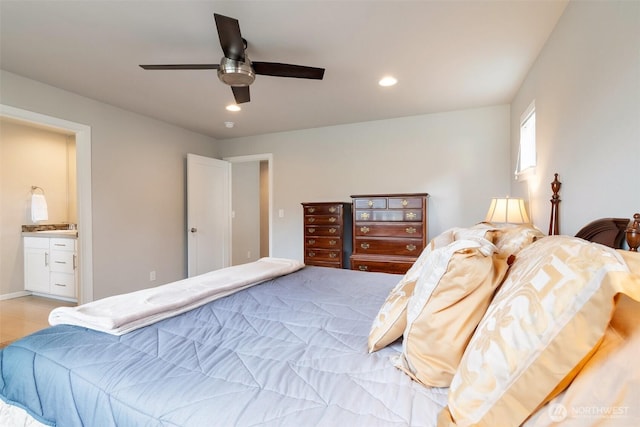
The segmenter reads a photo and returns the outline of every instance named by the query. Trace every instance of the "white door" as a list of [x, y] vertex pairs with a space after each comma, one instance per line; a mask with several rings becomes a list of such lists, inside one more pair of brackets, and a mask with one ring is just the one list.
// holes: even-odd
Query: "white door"
[[188, 273], [189, 277], [226, 267], [230, 265], [231, 204], [230, 199], [230, 163], [222, 160], [187, 154], [187, 218], [188, 252]]

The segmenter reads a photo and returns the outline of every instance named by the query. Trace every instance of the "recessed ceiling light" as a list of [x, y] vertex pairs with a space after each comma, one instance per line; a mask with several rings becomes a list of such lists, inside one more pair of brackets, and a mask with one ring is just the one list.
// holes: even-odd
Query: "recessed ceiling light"
[[241, 110], [241, 108], [239, 105], [235, 104], [231, 104], [225, 107], [229, 111], [236, 112]]
[[386, 87], [395, 85], [397, 83], [397, 79], [391, 76], [385, 76], [387, 77], [384, 77], [377, 83], [381, 86]]
[[231, 121], [227, 121], [225, 122], [224, 123], [226, 128], [233, 128], [235, 124], [235, 123]]

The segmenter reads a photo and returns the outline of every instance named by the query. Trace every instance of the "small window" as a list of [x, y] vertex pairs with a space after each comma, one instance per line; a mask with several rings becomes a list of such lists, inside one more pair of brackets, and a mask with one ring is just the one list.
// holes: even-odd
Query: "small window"
[[520, 136], [519, 151], [515, 173], [515, 179], [525, 179], [535, 172], [536, 162], [536, 125], [535, 100], [525, 111], [521, 116], [520, 127]]

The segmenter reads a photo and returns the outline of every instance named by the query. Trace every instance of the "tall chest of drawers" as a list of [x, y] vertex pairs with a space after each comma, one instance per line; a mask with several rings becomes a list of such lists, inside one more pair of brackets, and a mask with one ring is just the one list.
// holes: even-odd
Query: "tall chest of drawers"
[[349, 268], [349, 258], [351, 254], [352, 246], [351, 230], [352, 216], [351, 203], [341, 202], [316, 202], [314, 203], [302, 203], [303, 208], [304, 232], [304, 264], [310, 265], [340, 268]]
[[428, 194], [424, 193], [417, 194], [355, 195], [351, 196], [353, 200], [353, 253], [350, 259], [351, 269], [357, 270], [403, 274], [410, 268], [427, 244], [427, 216], [427, 202]]

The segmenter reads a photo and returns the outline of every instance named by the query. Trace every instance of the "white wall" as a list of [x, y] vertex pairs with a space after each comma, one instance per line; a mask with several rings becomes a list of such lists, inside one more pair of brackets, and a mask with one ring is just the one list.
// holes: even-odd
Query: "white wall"
[[[433, 236], [450, 227], [473, 224], [484, 219], [491, 197], [506, 195], [509, 189], [509, 105], [468, 110], [264, 135], [218, 141], [218, 149], [221, 157], [269, 153], [273, 154], [274, 193], [273, 256], [302, 259], [302, 202], [327, 201], [351, 201], [350, 195], [374, 193], [428, 192], [431, 196], [429, 203], [429, 235]], [[277, 216], [280, 209], [284, 210], [284, 219]]]
[[550, 185], [555, 172], [559, 173], [559, 179], [562, 183], [560, 209], [560, 233], [573, 235], [584, 225], [597, 218], [606, 217], [631, 218], [634, 212], [640, 212], [640, 182], [638, 174], [640, 167], [640, 1], [613, 1], [599, 2], [571, 1], [513, 101], [511, 107], [512, 171], [515, 167], [518, 139], [519, 116], [534, 98], [536, 103], [538, 162], [536, 176], [527, 183], [512, 183], [512, 193], [525, 196], [530, 190], [534, 221], [548, 230], [551, 192]]
[[258, 260], [260, 256], [261, 229], [260, 206], [260, 161], [232, 163], [232, 209], [233, 213], [232, 222], [232, 266]]
[[[94, 297], [99, 298], [173, 281], [186, 277], [186, 234], [185, 199], [186, 153], [216, 157], [216, 142], [211, 138], [198, 134], [31, 80], [0, 70], [0, 99], [2, 104], [90, 126], [92, 138], [92, 196]], [[152, 270], [157, 271], [157, 280], [150, 283], [148, 274]]]

